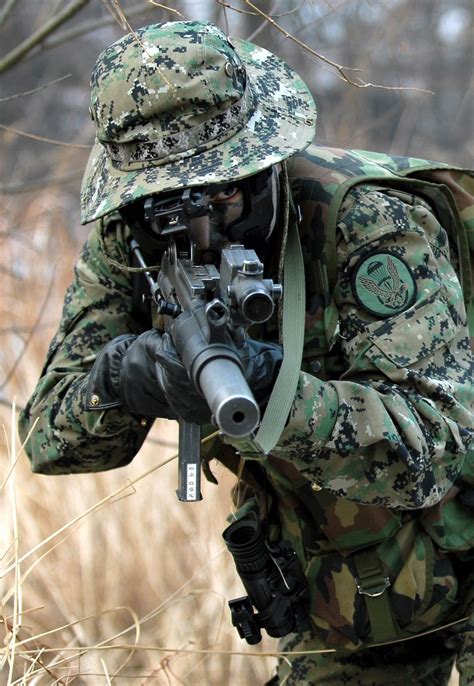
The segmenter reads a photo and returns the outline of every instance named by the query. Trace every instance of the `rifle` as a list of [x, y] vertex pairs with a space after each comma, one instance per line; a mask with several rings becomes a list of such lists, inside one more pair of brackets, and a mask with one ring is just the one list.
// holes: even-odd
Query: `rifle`
[[[132, 240], [131, 247], [148, 281], [151, 297], [164, 321], [165, 329], [169, 332], [190, 378], [206, 399], [212, 414], [212, 421], [224, 435], [241, 438], [252, 435], [260, 421], [260, 409], [243, 374], [237, 347], [244, 339], [246, 326], [267, 321], [273, 313], [275, 301], [282, 296], [282, 287], [271, 280], [263, 278], [264, 267], [254, 250], [245, 249], [243, 245], [233, 245], [221, 252], [220, 271], [214, 266], [196, 263], [194, 244], [189, 235], [189, 218], [204, 215], [203, 208], [194, 198], [191, 203], [190, 189], [186, 189], [183, 194], [164, 201], [153, 195], [144, 202], [145, 213], [156, 234], [163, 240], [161, 262], [156, 280], [152, 277], [136, 240]], [[201, 426], [179, 419], [179, 477], [177, 493], [179, 500], [190, 502], [200, 500]]]

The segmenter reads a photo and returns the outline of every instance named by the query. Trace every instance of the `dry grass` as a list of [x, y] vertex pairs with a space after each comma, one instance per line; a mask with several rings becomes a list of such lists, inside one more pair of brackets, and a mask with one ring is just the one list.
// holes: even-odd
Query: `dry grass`
[[[242, 594], [230, 556], [225, 552], [221, 537], [231, 505], [228, 493], [234, 478], [222, 468], [216, 468], [221, 487], [203, 483], [203, 502], [183, 504], [176, 499], [177, 467], [175, 459], [163, 465], [176, 451], [176, 424], [158, 420], [151, 437], [165, 442], [165, 446], [148, 441], [131, 466], [110, 473], [53, 477], [33, 475], [16, 436], [16, 419], [8, 405], [15, 396], [19, 405], [25, 402], [37, 381], [46, 350], [60, 313], [62, 298], [79, 245], [68, 230], [77, 218], [69, 209], [71, 198], [62, 191], [51, 191], [6, 202], [0, 209], [2, 291], [0, 301], [0, 384], [4, 403], [0, 410], [3, 429], [0, 450], [1, 521], [0, 546], [2, 673], [0, 684], [87, 684], [246, 684], [262, 683], [271, 676], [275, 658], [256, 655], [238, 637], [230, 622], [226, 600]], [[262, 648], [275, 648], [269, 640]]]
[[176, 500], [176, 460], [164, 463], [175, 454], [176, 424], [158, 420], [150, 437], [168, 444], [147, 443], [131, 466], [110, 473], [55, 477], [34, 476], [17, 440], [12, 399], [23, 405], [37, 381], [46, 350], [60, 314], [62, 300], [79, 244], [74, 232], [77, 225], [77, 195], [58, 189], [4, 200], [0, 210], [0, 276], [3, 282], [0, 297], [0, 387], [4, 403], [0, 408], [0, 422], [3, 427], [0, 449], [0, 580], [0, 631], [3, 667], [0, 684], [126, 684], [246, 686], [264, 683], [272, 674], [276, 658], [262, 653], [277, 648], [268, 638], [255, 651], [240, 640], [230, 623], [226, 600], [243, 593], [229, 556], [225, 551], [220, 536], [231, 505], [228, 493], [234, 478], [217, 466], [219, 488], [204, 482], [202, 503], [182, 504]]
[[[230, 625], [225, 600], [240, 593], [231, 564], [221, 542], [219, 533], [230, 505], [225, 495], [229, 485], [229, 475], [219, 472], [224, 489], [204, 485], [204, 501], [187, 505], [176, 502], [176, 462], [165, 460], [174, 454], [174, 449], [149, 444], [136, 459], [134, 466], [108, 474], [55, 477], [32, 476], [15, 440], [15, 431], [11, 424], [7, 455], [2, 461], [2, 537], [2, 606], [4, 637], [4, 671], [10, 684], [80, 683], [78, 676], [89, 683], [218, 684], [240, 684], [263, 683], [270, 674], [274, 659], [241, 654], [247, 652]], [[161, 423], [159, 435], [174, 443], [175, 428]]]

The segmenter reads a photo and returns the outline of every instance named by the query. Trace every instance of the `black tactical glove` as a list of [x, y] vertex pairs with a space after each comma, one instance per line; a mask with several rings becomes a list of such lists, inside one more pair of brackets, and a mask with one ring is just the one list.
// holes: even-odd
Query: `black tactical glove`
[[[164, 389], [168, 403], [177, 415], [188, 421], [203, 424], [209, 423], [211, 419], [211, 412], [203, 395], [199, 393], [189, 378], [174, 345], [171, 337], [168, 333], [164, 333], [161, 338], [161, 343], [155, 351], [158, 368], [157, 372], [160, 385]], [[281, 346], [252, 339], [247, 339], [236, 349], [242, 364], [244, 375], [257, 401], [261, 407], [266, 405], [282, 360], [282, 350]]]
[[257, 401], [261, 408], [266, 406], [279, 370], [280, 368], [283, 356], [283, 351], [280, 345], [248, 338], [237, 349], [243, 368], [244, 375]]
[[170, 406], [179, 417], [187, 421], [203, 425], [211, 423], [211, 412], [204, 397], [196, 388], [194, 384], [190, 379], [172, 341], [171, 336], [165, 332], [161, 337], [161, 342], [155, 351], [157, 366], [157, 375], [160, 385], [164, 389], [167, 400]]
[[204, 398], [195, 388], [175, 351], [167, 334], [162, 335], [153, 329], [138, 336], [132, 335], [123, 335], [114, 339], [101, 351], [90, 373], [87, 391], [87, 409], [103, 410], [123, 405], [133, 414], [174, 419], [181, 418], [199, 423], [207, 423], [210, 419], [210, 413]]
[[[114, 339], [101, 351], [90, 373], [87, 391], [87, 409], [103, 410], [123, 405], [133, 414], [174, 419], [180, 418], [200, 424], [208, 424], [211, 419], [211, 413], [204, 397], [191, 381], [168, 333], [161, 334], [153, 329], [139, 335], [123, 335]], [[260, 406], [266, 405], [282, 360], [282, 350], [280, 346], [247, 338], [237, 349], [245, 377]]]

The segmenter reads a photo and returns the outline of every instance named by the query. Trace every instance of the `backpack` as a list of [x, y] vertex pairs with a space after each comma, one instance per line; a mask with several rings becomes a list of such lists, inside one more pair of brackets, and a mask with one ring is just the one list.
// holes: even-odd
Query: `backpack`
[[[330, 292], [337, 281], [336, 256], [336, 227], [340, 208], [346, 195], [353, 186], [371, 184], [405, 190], [423, 197], [429, 202], [456, 247], [459, 258], [459, 277], [463, 289], [470, 333], [474, 337], [474, 171], [427, 160], [359, 150], [343, 150], [313, 145], [301, 154], [311, 156], [312, 163], [319, 163], [321, 174], [321, 213], [316, 230], [324, 236], [324, 252]], [[300, 190], [294, 187], [296, 193]]]
[[[463, 612], [458, 600], [463, 598], [474, 542], [474, 457], [472, 453], [466, 457], [463, 475], [438, 504], [416, 512], [391, 510], [385, 507], [359, 504], [337, 496], [325, 490], [315, 491], [305, 478], [278, 478], [268, 461], [266, 466], [285, 513], [285, 532], [303, 562], [310, 589], [310, 612], [315, 634], [321, 638], [321, 646], [352, 649], [408, 638], [443, 624], [454, 614], [457, 620]], [[311, 224], [312, 238], [306, 242], [322, 292], [332, 292], [337, 280], [336, 257], [336, 228], [340, 208], [347, 193], [359, 184], [391, 188], [425, 198], [433, 209], [456, 249], [459, 260], [457, 268], [463, 290], [471, 336], [474, 332], [473, 270], [474, 236], [474, 172], [430, 161], [363, 151], [340, 150], [312, 145], [303, 153], [321, 170], [309, 179], [293, 177], [292, 193], [296, 203], [309, 195], [320, 204]], [[316, 343], [308, 354], [322, 367], [326, 350]], [[311, 540], [311, 532], [316, 528], [323, 533], [327, 543], [318, 548]]]
[[[267, 501], [284, 501], [293, 544], [304, 565], [310, 588], [310, 612], [314, 630], [321, 640], [322, 647], [332, 646], [351, 650], [415, 635], [445, 622], [454, 609], [459, 617], [460, 586], [466, 583], [457, 561], [471, 558], [474, 535], [474, 454], [467, 457], [462, 478], [437, 505], [417, 512], [390, 510], [384, 507], [358, 504], [325, 491], [315, 492], [302, 476], [285, 489], [284, 480], [278, 482], [276, 495], [259, 465], [251, 461], [242, 464], [231, 448], [216, 442], [207, 446], [205, 458], [215, 457], [238, 475], [248, 487], [236, 489], [240, 496], [245, 493], [236, 516], [243, 516], [259, 501], [260, 516], [268, 519], [271, 538], [279, 535], [275, 517], [270, 515]], [[292, 192], [295, 199], [306, 192], [305, 183], [312, 183], [311, 192], [322, 198], [315, 232], [323, 238], [313, 243], [315, 264], [321, 262], [329, 293], [337, 281], [336, 258], [336, 227], [340, 208], [349, 190], [359, 184], [387, 187], [412, 193], [427, 199], [457, 249], [459, 257], [458, 270], [468, 313], [471, 336], [474, 332], [474, 258], [474, 172], [431, 161], [371, 152], [311, 146], [305, 152], [320, 169], [319, 180], [293, 179]], [[328, 540], [327, 549], [308, 555], [305, 549], [309, 531], [316, 526]], [[207, 476], [211, 479], [207, 458], [204, 463]], [[144, 292], [141, 285], [135, 292]]]

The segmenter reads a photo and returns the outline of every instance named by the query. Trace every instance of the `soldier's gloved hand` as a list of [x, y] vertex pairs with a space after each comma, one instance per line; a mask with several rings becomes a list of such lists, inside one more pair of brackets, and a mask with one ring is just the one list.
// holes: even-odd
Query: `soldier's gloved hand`
[[[189, 421], [197, 421], [203, 417], [203, 407], [207, 407], [203, 396], [198, 393], [188, 376], [184, 367], [175, 352], [170, 349], [170, 342], [167, 334], [162, 335], [153, 329], [138, 336], [132, 335], [119, 336], [106, 345], [98, 357], [90, 373], [87, 391], [87, 408], [100, 410], [124, 405], [133, 414], [174, 419], [180, 416]], [[199, 409], [191, 419], [191, 410], [195, 404]], [[211, 416], [208, 410], [206, 417]]]
[[283, 351], [280, 345], [248, 338], [237, 349], [243, 368], [244, 375], [257, 401], [261, 407], [266, 406], [282, 362], [283, 356]]
[[163, 388], [169, 405], [179, 417], [189, 422], [193, 422], [201, 425], [211, 423], [211, 412], [204, 397], [196, 388], [194, 384], [190, 379], [175, 347], [171, 337], [168, 333], [163, 333], [160, 344], [155, 351], [157, 366], [157, 374], [160, 384]]

